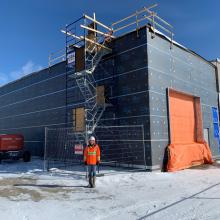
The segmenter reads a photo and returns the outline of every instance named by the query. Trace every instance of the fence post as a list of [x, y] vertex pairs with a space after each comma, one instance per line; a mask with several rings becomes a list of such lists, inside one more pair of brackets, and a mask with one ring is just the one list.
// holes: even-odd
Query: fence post
[[47, 127], [45, 127], [45, 134], [44, 149], [44, 173], [46, 171], [48, 167], [47, 166], [46, 164], [47, 160]]

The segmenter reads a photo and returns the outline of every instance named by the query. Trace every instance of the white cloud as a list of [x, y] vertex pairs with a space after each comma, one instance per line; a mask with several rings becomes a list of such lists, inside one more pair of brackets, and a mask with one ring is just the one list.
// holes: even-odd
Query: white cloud
[[30, 60], [31, 61], [29, 61], [23, 65], [20, 69], [12, 71], [11, 72], [7, 74], [3, 73], [0, 73], [0, 86], [1, 86], [7, 83], [20, 78], [33, 72], [39, 71], [39, 70], [43, 69], [43, 67], [34, 63], [34, 62]]
[[8, 77], [4, 74], [0, 73], [0, 86], [6, 84], [8, 81]]
[[11, 72], [10, 74], [10, 78], [13, 80], [17, 79], [26, 75], [30, 74], [30, 73], [38, 71], [42, 69], [42, 66], [34, 64], [32, 61], [28, 61], [27, 63], [22, 66], [20, 70], [16, 70]]

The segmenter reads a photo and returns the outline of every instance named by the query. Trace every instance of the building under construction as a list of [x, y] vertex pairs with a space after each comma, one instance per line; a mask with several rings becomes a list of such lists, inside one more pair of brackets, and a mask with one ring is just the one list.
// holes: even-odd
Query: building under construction
[[[25, 146], [35, 155], [42, 156], [45, 152], [49, 158], [65, 158], [65, 151], [69, 156], [73, 145], [84, 145], [91, 134], [96, 136], [104, 153], [103, 162], [113, 161], [122, 165], [127, 164], [142, 166], [150, 170], [161, 169], [165, 166], [170, 172], [206, 162], [211, 163], [211, 157], [219, 156], [219, 133], [218, 100], [219, 87], [216, 66], [189, 49], [175, 42], [172, 26], [162, 19], [153, 11], [156, 5], [142, 9], [127, 17], [115, 22], [109, 26], [97, 20], [95, 14], [92, 16], [84, 15], [61, 31], [66, 35], [66, 46], [64, 52], [60, 51], [50, 55], [48, 68], [21, 78], [0, 88], [0, 97], [1, 101], [0, 112], [0, 133], [22, 133], [25, 138]], [[70, 129], [75, 142], [70, 142], [69, 151], [67, 144], [67, 133], [62, 137], [66, 140], [59, 141], [60, 133], [55, 137], [45, 131], [45, 127], [58, 130], [62, 128]], [[73, 155], [67, 159], [72, 160], [76, 159]], [[76, 155], [80, 162], [81, 155]], [[121, 143], [116, 145], [114, 141]]]

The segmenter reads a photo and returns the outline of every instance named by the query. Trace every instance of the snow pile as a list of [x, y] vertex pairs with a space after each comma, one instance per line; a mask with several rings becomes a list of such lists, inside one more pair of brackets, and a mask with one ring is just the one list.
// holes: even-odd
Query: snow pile
[[0, 219], [9, 220], [54, 220], [93, 219], [97, 220], [106, 219], [174, 219], [219, 219], [220, 213], [219, 209], [220, 201], [220, 176], [219, 165], [213, 166], [203, 166], [196, 168], [173, 173], [151, 173], [145, 172], [113, 174], [105, 175], [97, 178], [97, 187], [94, 189], [86, 188], [87, 182], [84, 175], [75, 175], [64, 173], [55, 169], [58, 173], [44, 173], [42, 169], [43, 165], [42, 160], [35, 160], [31, 163], [15, 162], [11, 163], [7, 162], [0, 165]]

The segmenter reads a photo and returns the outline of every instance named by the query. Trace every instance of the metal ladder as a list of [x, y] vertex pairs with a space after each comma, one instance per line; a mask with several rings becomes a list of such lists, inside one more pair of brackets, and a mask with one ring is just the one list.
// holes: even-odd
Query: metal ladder
[[[96, 68], [104, 55], [108, 54], [111, 50], [110, 49], [108, 50], [104, 48], [99, 48], [98, 49], [96, 45], [91, 49], [93, 50], [87, 50], [85, 51], [86, 55], [86, 65], [85, 70], [78, 72], [75, 73], [77, 85], [81, 92], [85, 100], [85, 110], [86, 116], [85, 114], [86, 124], [86, 132], [87, 134], [91, 134], [93, 133], [101, 118], [105, 110], [106, 106], [105, 104], [100, 105], [97, 102], [96, 83], [93, 74]], [[102, 45], [105, 45], [105, 41], [103, 41]]]

